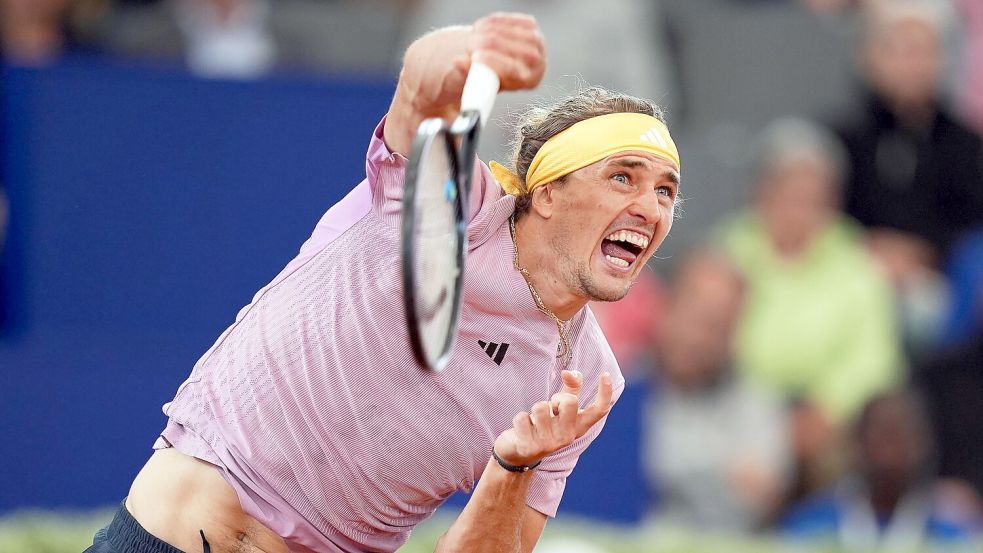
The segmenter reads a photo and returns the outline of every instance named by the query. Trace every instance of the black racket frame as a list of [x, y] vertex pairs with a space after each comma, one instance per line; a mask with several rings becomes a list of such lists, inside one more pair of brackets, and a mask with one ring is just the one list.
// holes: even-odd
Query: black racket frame
[[[430, 371], [439, 372], [445, 368], [451, 356], [459, 322], [467, 246], [467, 239], [465, 215], [468, 208], [478, 139], [480, 132], [480, 113], [476, 110], [463, 111], [449, 126], [442, 118], [426, 119], [419, 127], [413, 142], [408, 166], [405, 175], [403, 205], [401, 217], [401, 261], [404, 309], [413, 352], [418, 363]], [[415, 231], [416, 212], [415, 197], [424, 153], [429, 151], [433, 142], [440, 138], [447, 147], [451, 175], [456, 185], [455, 228], [458, 246], [456, 253], [457, 276], [452, 289], [452, 315], [442, 347], [439, 352], [428, 354], [422, 338], [422, 327], [416, 316], [417, 301], [414, 292], [417, 288], [417, 278], [414, 272], [416, 257], [419, 253], [414, 250], [413, 238]]]

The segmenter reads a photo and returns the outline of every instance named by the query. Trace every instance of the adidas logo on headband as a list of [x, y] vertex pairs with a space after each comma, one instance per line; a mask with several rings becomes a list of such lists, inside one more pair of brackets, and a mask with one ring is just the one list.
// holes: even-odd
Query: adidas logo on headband
[[656, 145], [662, 148], [669, 148], [669, 146], [664, 139], [659, 131], [659, 127], [652, 127], [640, 136], [639, 139], [643, 142], [648, 142]]

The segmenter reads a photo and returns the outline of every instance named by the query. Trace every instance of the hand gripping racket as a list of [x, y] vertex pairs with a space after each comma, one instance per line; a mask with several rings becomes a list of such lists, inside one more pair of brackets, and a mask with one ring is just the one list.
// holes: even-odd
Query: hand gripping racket
[[467, 242], [466, 217], [476, 150], [481, 126], [486, 123], [500, 85], [499, 77], [490, 67], [473, 61], [463, 90], [460, 114], [450, 126], [441, 118], [426, 119], [421, 123], [413, 143], [406, 174], [401, 219], [401, 245], [403, 294], [407, 325], [415, 357], [422, 367], [432, 371], [441, 371], [448, 362], [457, 332]]

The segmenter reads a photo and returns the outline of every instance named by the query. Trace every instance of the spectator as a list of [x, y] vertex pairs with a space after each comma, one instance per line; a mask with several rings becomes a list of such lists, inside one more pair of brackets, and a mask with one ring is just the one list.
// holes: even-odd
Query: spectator
[[861, 230], [837, 209], [843, 168], [841, 150], [834, 138], [820, 128], [803, 120], [788, 119], [775, 122], [763, 132], [760, 146], [754, 206], [722, 225], [719, 235], [725, 249], [745, 273], [748, 284], [748, 304], [739, 329], [737, 353], [740, 367], [750, 376], [789, 396], [815, 404], [826, 418], [838, 424], [849, 420], [871, 395], [892, 385], [899, 377], [901, 357], [895, 325], [891, 290], [863, 249]]
[[719, 235], [722, 245], [746, 274], [748, 285], [748, 304], [738, 330], [737, 351], [738, 366], [746, 376], [791, 400], [794, 406], [791, 420], [797, 475], [788, 499], [793, 500], [830, 483], [839, 473], [842, 461], [837, 445], [842, 429], [870, 396], [898, 381], [901, 356], [891, 289], [863, 248], [861, 229], [837, 209], [843, 167], [841, 147], [829, 133], [804, 120], [788, 119], [772, 123], [761, 135], [754, 206], [722, 225]]
[[653, 270], [645, 270], [640, 273], [638, 278], [623, 302], [591, 302], [591, 309], [605, 334], [624, 376], [629, 379], [642, 369], [652, 366], [656, 340], [661, 333], [664, 321], [665, 285]]
[[885, 393], [870, 400], [864, 408], [855, 427], [856, 460], [851, 471], [832, 489], [793, 508], [782, 524], [783, 531], [800, 540], [838, 546], [850, 551], [909, 551], [942, 544], [967, 544], [976, 536], [979, 528], [980, 514], [959, 483], [938, 481], [933, 472], [933, 446], [923, 406], [913, 394], [901, 391]]
[[269, 27], [270, 5], [267, 0], [171, 0], [145, 6], [123, 6], [114, 10], [110, 24], [106, 26], [108, 46], [112, 51], [170, 56], [183, 56], [190, 70], [203, 76], [249, 78], [266, 72], [273, 66], [277, 52]]
[[942, 38], [946, 14], [942, 3], [925, 0], [900, 0], [872, 3], [867, 7], [863, 48], [863, 76], [870, 90], [861, 114], [840, 127], [849, 155], [851, 170], [844, 195], [846, 210], [869, 229], [869, 246], [888, 273], [900, 294], [906, 342], [914, 356], [931, 350], [938, 339], [937, 332], [947, 307], [945, 283], [936, 271], [955, 240], [968, 229], [983, 221], [983, 151], [979, 137], [949, 114], [940, 101], [940, 77], [943, 60]]
[[182, 60], [195, 73], [208, 77], [253, 78], [280, 67], [299, 69], [355, 72], [388, 71], [396, 54], [401, 17], [408, 0], [359, 2], [319, 2], [308, 0], [163, 0], [152, 3], [117, 3], [101, 32], [106, 48], [118, 54], [149, 57], [164, 60]]
[[733, 368], [733, 334], [744, 303], [745, 285], [736, 268], [722, 255], [704, 252], [690, 255], [678, 269], [668, 301], [665, 324], [658, 345], [658, 367], [655, 393], [647, 408], [647, 469], [660, 498], [655, 514], [658, 522], [708, 531], [745, 532], [760, 526], [772, 513], [787, 484], [790, 454], [783, 407], [775, 398], [747, 383]]
[[0, 51], [5, 61], [20, 65], [41, 65], [49, 63], [58, 58], [66, 44], [63, 22], [71, 0], [0, 0]]

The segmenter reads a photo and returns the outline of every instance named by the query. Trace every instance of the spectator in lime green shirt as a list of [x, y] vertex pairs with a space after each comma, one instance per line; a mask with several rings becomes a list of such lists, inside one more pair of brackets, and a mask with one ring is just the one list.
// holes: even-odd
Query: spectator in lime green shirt
[[756, 192], [752, 206], [721, 226], [716, 240], [744, 272], [748, 287], [745, 311], [738, 330], [736, 349], [737, 367], [745, 377], [776, 390], [794, 403], [790, 423], [797, 470], [796, 480], [787, 499], [792, 502], [838, 479], [843, 460], [841, 444], [844, 430], [868, 399], [902, 379], [903, 363], [892, 288], [865, 250], [862, 229], [840, 211], [838, 201], [844, 166], [842, 148], [831, 134], [806, 121], [791, 119], [775, 122], [766, 129], [759, 144]]
[[773, 123], [764, 133], [760, 145], [755, 204], [722, 226], [719, 241], [745, 273], [749, 286], [748, 302], [738, 336], [738, 362], [746, 375], [814, 406], [837, 427], [851, 419], [871, 396], [899, 381], [903, 365], [891, 288], [864, 250], [862, 229], [840, 212], [837, 200], [844, 166], [841, 147], [829, 133], [805, 121], [788, 119]]

